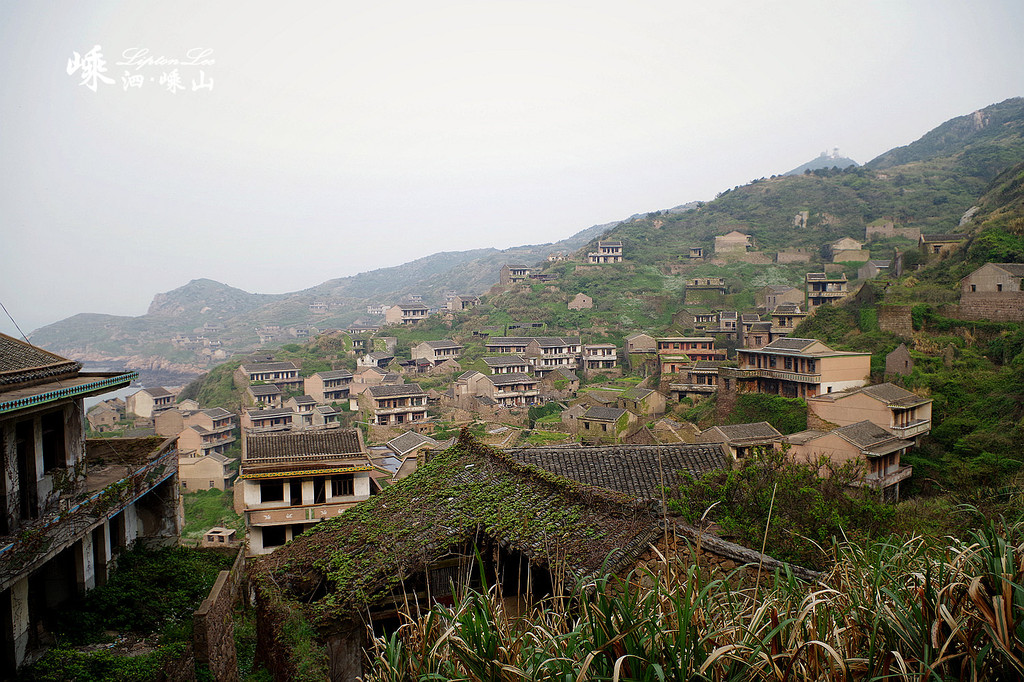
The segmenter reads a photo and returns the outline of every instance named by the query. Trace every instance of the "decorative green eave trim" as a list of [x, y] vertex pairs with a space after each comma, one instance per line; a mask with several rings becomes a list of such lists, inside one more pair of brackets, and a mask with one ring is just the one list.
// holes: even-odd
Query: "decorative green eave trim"
[[294, 471], [281, 471], [250, 473], [241, 474], [237, 478], [244, 479], [258, 479], [279, 478], [303, 476], [323, 475], [371, 471], [376, 468], [365, 464], [364, 466], [354, 466]]
[[130, 372], [88, 383], [66, 387], [4, 402], [0, 402], [0, 414], [12, 412], [43, 404], [99, 392], [104, 392], [129, 385], [139, 377], [138, 372]]

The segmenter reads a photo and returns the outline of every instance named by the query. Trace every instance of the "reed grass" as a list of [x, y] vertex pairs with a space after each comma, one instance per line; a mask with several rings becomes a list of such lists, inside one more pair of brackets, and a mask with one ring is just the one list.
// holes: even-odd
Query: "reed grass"
[[435, 606], [418, 617], [408, 616], [397, 632], [374, 640], [368, 682], [463, 680], [478, 682], [532, 680], [552, 682], [702, 680], [718, 682], [746, 680], [922, 680], [1024, 680], [1024, 524], [992, 523], [961, 540], [927, 541], [919, 537], [859, 546], [835, 542], [832, 569], [813, 585], [780, 571], [758, 583], [745, 579], [754, 572], [709, 576], [704, 568], [669, 561], [658, 571], [636, 571], [624, 577], [607, 576], [576, 585], [566, 597], [533, 603], [526, 613], [511, 613], [498, 589], [462, 593], [453, 606]]

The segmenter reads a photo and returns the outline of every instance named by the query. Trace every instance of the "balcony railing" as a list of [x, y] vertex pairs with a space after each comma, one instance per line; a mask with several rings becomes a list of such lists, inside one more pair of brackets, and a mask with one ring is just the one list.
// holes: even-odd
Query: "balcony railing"
[[752, 369], [741, 369], [735, 370], [732, 374], [733, 377], [738, 379], [753, 378], [768, 378], [801, 383], [814, 384], [821, 383], [821, 374], [809, 374], [763, 368], [754, 368]]
[[340, 515], [346, 510], [366, 498], [361, 496], [352, 498], [351, 502], [346, 502], [304, 506], [292, 506], [280, 508], [246, 510], [249, 525], [253, 526], [270, 525], [284, 523], [296, 523], [314, 521], [318, 521]]
[[892, 468], [889, 472], [882, 475], [875, 474], [869, 475], [865, 475], [862, 480], [863, 485], [869, 486], [878, 489], [883, 489], [907, 479], [912, 475], [913, 470], [913, 466], [900, 466]]
[[916, 420], [906, 425], [889, 427], [889, 430], [895, 435], [901, 438], [907, 439], [930, 432], [931, 426], [931, 420]]

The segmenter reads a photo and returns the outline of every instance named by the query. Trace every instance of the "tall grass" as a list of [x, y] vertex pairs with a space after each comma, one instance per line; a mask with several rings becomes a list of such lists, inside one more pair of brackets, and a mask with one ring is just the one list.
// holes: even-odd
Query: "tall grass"
[[919, 538], [860, 547], [836, 543], [834, 568], [811, 586], [781, 572], [759, 585], [744, 584], [738, 573], [712, 578], [700, 567], [666, 562], [658, 572], [637, 571], [622, 579], [610, 577], [577, 586], [570, 598], [537, 603], [524, 614], [513, 613], [497, 590], [464, 594], [452, 607], [438, 605], [418, 618], [410, 617], [395, 633], [375, 640], [368, 682], [439, 680], [661, 681], [666, 680], [1024, 680], [1024, 524], [990, 525], [960, 541], [931, 544]]

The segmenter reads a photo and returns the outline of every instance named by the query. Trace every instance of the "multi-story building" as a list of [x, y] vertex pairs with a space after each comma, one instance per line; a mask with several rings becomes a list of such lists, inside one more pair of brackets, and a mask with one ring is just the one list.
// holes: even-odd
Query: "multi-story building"
[[584, 369], [589, 371], [596, 370], [605, 370], [617, 368], [617, 347], [613, 344], [587, 344], [583, 346], [583, 359]]
[[249, 403], [261, 409], [276, 408], [281, 407], [283, 394], [280, 388], [274, 384], [259, 384], [248, 386], [245, 391], [245, 395]]
[[53, 642], [49, 624], [66, 603], [105, 580], [116, 553], [142, 537], [155, 544], [176, 544], [179, 536], [177, 467], [178, 457], [173, 438], [111, 439], [85, 440], [83, 398], [127, 387], [138, 377], [136, 373], [85, 373], [80, 364], [0, 333], [0, 679], [13, 678], [14, 671]]
[[691, 337], [677, 336], [675, 337], [661, 337], [657, 339], [659, 358], [661, 362], [663, 374], [675, 374], [697, 361], [722, 361], [726, 359], [726, 350], [714, 348], [715, 341], [714, 337]]
[[460, 358], [463, 346], [451, 340], [446, 339], [444, 340], [425, 341], [412, 347], [411, 352], [411, 358], [414, 360], [425, 360], [429, 362], [434, 366], [446, 361]]
[[618, 263], [623, 261], [623, 245], [621, 241], [617, 240], [599, 240], [597, 244], [597, 251], [588, 253], [588, 263], [593, 264]]
[[539, 380], [529, 375], [521, 373], [511, 373], [507, 374], [484, 375], [481, 384], [489, 384], [492, 388], [484, 394], [499, 404], [505, 407], [518, 407], [536, 403], [539, 395]]
[[292, 362], [286, 361], [284, 362], [245, 362], [235, 371], [236, 385], [246, 385], [261, 382], [275, 385], [282, 390], [303, 390], [303, 378], [299, 376], [299, 368]]
[[142, 389], [126, 397], [126, 410], [128, 414], [133, 414], [138, 417], [150, 419], [162, 411], [170, 409], [174, 406], [175, 394], [163, 387], [153, 387]]
[[222, 408], [211, 409], [182, 413], [182, 429], [178, 435], [178, 450], [183, 453], [195, 453], [195, 456], [204, 456], [210, 454], [223, 454], [236, 440], [233, 432], [236, 425], [234, 414]]
[[721, 444], [728, 454], [735, 460], [747, 458], [757, 450], [762, 448], [775, 449], [781, 447], [783, 435], [767, 422], [714, 426], [699, 434], [696, 442], [705, 443], [716, 443]]
[[305, 392], [319, 403], [341, 402], [348, 399], [353, 378], [353, 374], [347, 370], [332, 370], [317, 373], [305, 379]]
[[528, 360], [518, 355], [512, 355], [510, 356], [484, 357], [483, 361], [488, 368], [491, 374], [507, 374], [516, 373], [529, 374], [531, 366]]
[[839, 392], [827, 393], [807, 399], [808, 408], [821, 419], [838, 426], [844, 426], [866, 420], [888, 431], [899, 438], [919, 442], [920, 438], [930, 432], [932, 421], [932, 399], [919, 396], [891, 383], [883, 383]]
[[580, 358], [582, 350], [581, 340], [577, 337], [564, 338], [560, 337], [538, 337], [531, 339], [525, 350], [525, 355], [532, 361], [535, 374], [541, 378], [548, 373], [561, 368], [573, 370], [579, 367]]
[[480, 304], [480, 300], [478, 296], [466, 294], [456, 295], [449, 298], [446, 302], [447, 309], [453, 311], [464, 311]]
[[250, 555], [265, 554], [297, 536], [321, 520], [339, 515], [360, 501], [367, 499], [377, 485], [373, 475], [379, 472], [369, 459], [360, 432], [355, 429], [336, 429], [328, 431], [301, 432], [278, 434], [248, 435], [244, 438], [239, 477], [235, 487], [235, 509], [246, 518]]
[[533, 337], [490, 337], [484, 342], [488, 353], [505, 354], [525, 354], [527, 348], [534, 339]]
[[502, 285], [510, 285], [524, 282], [530, 277], [531, 269], [529, 266], [521, 265], [514, 265], [504, 264], [499, 273], [499, 283]]
[[293, 428], [309, 428], [313, 426], [313, 419], [317, 402], [311, 396], [305, 395], [291, 397], [284, 402], [284, 407], [291, 410], [294, 413], [292, 421]]
[[781, 303], [775, 307], [771, 313], [771, 317], [772, 333], [773, 337], [779, 337], [786, 336], [792, 333], [795, 328], [807, 317], [807, 313], [802, 311], [799, 305], [795, 303]]
[[766, 393], [784, 396], [805, 398], [864, 386], [869, 380], [871, 353], [836, 351], [817, 340], [787, 337], [778, 339], [760, 349], [741, 349], [737, 350], [738, 368], [733, 370], [720, 369], [720, 375], [736, 382], [736, 391]]
[[806, 273], [805, 282], [808, 311], [813, 311], [821, 305], [837, 302], [848, 295], [848, 283], [845, 273], [831, 276], [827, 272], [819, 273]]
[[255, 433], [291, 430], [293, 424], [294, 412], [289, 408], [273, 408], [258, 410], [243, 410], [241, 417], [242, 432]]
[[360, 396], [360, 406], [369, 424], [388, 426], [408, 423], [425, 422], [427, 418], [427, 395], [417, 383], [369, 386]]
[[385, 312], [385, 323], [407, 325], [414, 324], [427, 318], [429, 314], [429, 307], [421, 303], [401, 303], [389, 307]]

